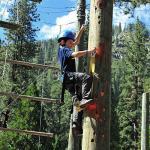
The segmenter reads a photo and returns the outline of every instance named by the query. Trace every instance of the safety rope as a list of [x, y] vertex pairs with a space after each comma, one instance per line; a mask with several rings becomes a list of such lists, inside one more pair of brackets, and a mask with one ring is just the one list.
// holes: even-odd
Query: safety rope
[[[41, 131], [42, 124], [42, 120], [43, 110], [42, 112], [43, 108], [43, 102], [41, 102], [40, 117], [40, 127], [39, 131]], [[41, 137], [40, 135], [39, 138], [38, 150], [40, 149]], [[43, 90], [43, 85], [42, 87], [42, 92]], [[43, 91], [42, 94], [43, 96]]]
[[[43, 116], [43, 102], [41, 102], [41, 108], [40, 108], [40, 129], [39, 129], [39, 132], [41, 131], [41, 128], [42, 128], [42, 116]], [[42, 95], [41, 95], [43, 99], [43, 96], [44, 96], [43, 84], [44, 85], [44, 74], [42, 75]], [[38, 150], [40, 150], [40, 144], [41, 144], [41, 136], [39, 136], [39, 144], [38, 144]], [[44, 65], [45, 65], [45, 52], [46, 52], [46, 49], [44, 48]], [[42, 46], [41, 46], [42, 47]], [[42, 49], [43, 49], [43, 48]]]
[[[40, 79], [42, 75], [46, 73], [44, 72], [48, 70], [45, 68], [41, 74], [34, 79], [36, 80], [32, 80], [31, 83], [30, 82], [26, 89], [21, 92], [20, 95], [22, 95], [28, 90], [29, 86], [31, 86], [34, 82], [38, 80], [39, 77]], [[13, 105], [15, 105], [17, 101], [16, 101], [19, 97], [20, 96], [17, 97], [11, 102], [3, 109], [2, 110], [1, 112], [3, 112], [8, 109]]]
[[5, 12], [8, 5], [9, 0], [7, 0], [3, 10], [3, 13], [1, 15], [1, 20], [2, 20]]
[[8, 49], [6, 47], [5, 59], [3, 69], [2, 78], [1, 76], [2, 79], [2, 83], [4, 80], [4, 78], [6, 69], [7, 57], [8, 53]]
[[17, 8], [16, 13], [16, 18], [17, 16], [16, 21], [17, 24], [19, 21], [19, 11], [18, 0], [15, 0], [14, 4], [14, 8], [16, 4], [16, 10]]
[[[17, 10], [16, 15], [17, 16], [16, 21], [17, 24], [19, 21], [18, 15], [19, 17], [18, 13], [19, 14], [18, 1], [19, 0], [14, 0], [14, 8], [16, 4], [17, 8], [16, 6]], [[7, 0], [3, 9], [3, 11], [1, 15], [1, 20], [3, 20], [3, 17], [5, 13], [7, 10], [8, 5], [9, 1], [10, 0]], [[1, 0], [0, 2], [1, 4]]]

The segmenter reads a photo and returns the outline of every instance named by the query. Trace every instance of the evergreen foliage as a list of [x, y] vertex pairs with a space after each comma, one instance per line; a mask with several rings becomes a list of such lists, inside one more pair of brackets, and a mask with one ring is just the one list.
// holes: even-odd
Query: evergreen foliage
[[136, 24], [130, 26], [123, 32], [116, 36], [117, 42], [114, 41], [113, 48], [113, 53], [115, 52], [120, 55], [119, 59], [113, 59], [112, 72], [113, 73], [112, 78], [114, 95], [112, 103], [112, 112], [113, 116], [112, 123], [112, 145], [111, 145], [113, 149], [140, 149], [140, 140], [141, 118], [141, 97], [143, 92], [149, 89], [149, 87], [144, 88], [147, 83], [143, 80], [150, 79], [150, 76], [148, 72], [148, 50], [146, 45], [148, 38], [148, 32], [142, 22], [137, 19]]
[[125, 8], [124, 11], [126, 14], [130, 13], [134, 13], [133, 12], [135, 8], [140, 6], [141, 5], [145, 5], [149, 3], [149, 0], [115, 0], [116, 5], [121, 6], [123, 6]]
[[[114, 31], [113, 38], [113, 52], [112, 59], [113, 57], [112, 72], [112, 108], [111, 112], [112, 116], [111, 125], [111, 149], [114, 150], [139, 149], [140, 145], [141, 107], [141, 97], [142, 93], [147, 91], [150, 89], [149, 58], [150, 54], [148, 50], [149, 41], [148, 39], [149, 33], [141, 22], [137, 19], [136, 24], [131, 24], [123, 31], [121, 27], [121, 23], [112, 30]], [[24, 129], [45, 132], [50, 132], [55, 134], [54, 138], [51, 139], [46, 137], [39, 137], [11, 132], [0, 132], [0, 149], [17, 150], [15, 149], [35, 150], [39, 149], [44, 150], [64, 150], [67, 146], [68, 134], [70, 122], [71, 100], [70, 96], [66, 91], [65, 98], [65, 104], [62, 106], [58, 104], [50, 104], [34, 102], [23, 99], [12, 101], [15, 99], [1, 96], [0, 105], [1, 118], [0, 121], [0, 126], [6, 126], [12, 128]], [[1, 44], [0, 51], [0, 59], [5, 59], [7, 52], [7, 58], [12, 59], [52, 65], [57, 66], [57, 41], [56, 39], [45, 41], [36, 41], [36, 32], [39, 28], [33, 27], [34, 22], [39, 21], [39, 16], [36, 12], [36, 4], [26, 0], [22, 0], [18, 2], [19, 10], [19, 20], [21, 27], [16, 31], [7, 31], [7, 44]], [[58, 71], [49, 70], [45, 69], [41, 70], [37, 70], [18, 65], [0, 64], [0, 73], [2, 82], [0, 82], [0, 91], [5, 91], [39, 97], [60, 98], [61, 90], [61, 84], [58, 79], [59, 73]], [[10, 10], [10, 20], [13, 21], [17, 19], [17, 12], [16, 6]], [[133, 6], [136, 6], [147, 2], [148, 1], [132, 1]], [[84, 41], [87, 46], [87, 35], [86, 34]], [[88, 63], [85, 61], [84, 66]]]

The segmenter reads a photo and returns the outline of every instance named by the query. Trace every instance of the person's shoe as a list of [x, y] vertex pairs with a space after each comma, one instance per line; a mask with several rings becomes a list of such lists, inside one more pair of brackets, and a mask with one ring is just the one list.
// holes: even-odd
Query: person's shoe
[[77, 107], [79, 107], [80, 103], [79, 99], [75, 96], [71, 98], [73, 99], [73, 105]]
[[83, 132], [82, 126], [76, 125], [78, 124], [73, 123], [72, 127], [72, 131], [73, 135], [77, 136], [81, 136]]
[[82, 99], [80, 102], [80, 107], [83, 108], [87, 105], [93, 102], [95, 100], [91, 99], [87, 100], [86, 99]]
[[80, 107], [80, 101], [78, 100], [79, 101], [75, 101], [73, 104], [74, 106], [79, 107]]

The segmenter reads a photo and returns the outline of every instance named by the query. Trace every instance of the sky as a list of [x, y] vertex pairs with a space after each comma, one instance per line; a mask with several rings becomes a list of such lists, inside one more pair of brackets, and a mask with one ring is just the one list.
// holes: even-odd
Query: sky
[[[40, 20], [38, 23], [34, 24], [39, 27], [40, 31], [37, 32], [37, 39], [41, 40], [44, 39], [48, 39], [57, 37], [60, 32], [66, 29], [72, 29], [76, 32], [77, 22], [76, 8], [77, 6], [77, 0], [42, 0], [42, 2], [37, 4], [38, 10], [39, 15], [40, 13]], [[118, 25], [120, 21], [123, 29], [127, 24], [135, 21], [135, 19], [131, 18], [130, 15], [124, 15], [123, 11], [124, 10], [117, 7], [114, 7], [113, 14], [113, 25]], [[138, 8], [135, 9], [135, 18], [137, 18], [137, 17], [146, 24], [146, 27], [150, 29], [150, 17], [149, 13], [150, 9], [150, 3], [145, 6], [143, 5]], [[16, 0], [0, 0], [0, 19], [5, 20], [7, 19], [9, 15], [8, 10], [14, 2]], [[87, 0], [86, 3], [87, 8], [87, 12], [89, 11], [90, 1], [91, 0]], [[4, 38], [3, 30], [4, 29], [0, 28], [0, 38]]]

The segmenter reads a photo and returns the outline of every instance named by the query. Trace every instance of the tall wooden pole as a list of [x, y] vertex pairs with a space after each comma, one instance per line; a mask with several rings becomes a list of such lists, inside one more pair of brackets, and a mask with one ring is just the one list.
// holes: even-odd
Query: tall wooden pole
[[141, 150], [149, 150], [149, 107], [150, 97], [150, 93], [143, 93], [142, 98], [142, 119], [141, 134]]
[[[78, 25], [77, 24], [78, 28], [78, 32], [79, 31], [82, 25], [85, 24], [85, 12], [86, 4], [86, 0], [78, 0], [77, 5], [77, 11]], [[75, 51], [84, 50], [86, 49], [84, 43], [84, 32], [81, 37], [80, 42], [75, 48]], [[79, 72], [83, 72], [83, 58], [78, 59], [77, 57], [76, 60], [76, 70]]]
[[[70, 121], [70, 129], [69, 133], [68, 146], [68, 150], [80, 150], [81, 148], [81, 137], [77, 136], [72, 134], [72, 118]], [[81, 27], [85, 22], [85, 10], [86, 0], [78, 0], [77, 5], [77, 13], [78, 23], [77, 30], [79, 31]], [[77, 72], [83, 72], [83, 59], [76, 59], [76, 68]], [[84, 42], [84, 36], [82, 33], [82, 37], [81, 35], [79, 46], [78, 44], [75, 48], [75, 51], [83, 50], [85, 49]], [[73, 113], [72, 115], [71, 113], [71, 119], [72, 117]]]
[[68, 150], [74, 150], [74, 140], [72, 130], [72, 115], [71, 113], [70, 124], [69, 134], [68, 143]]
[[68, 150], [80, 150], [81, 148], [81, 137], [74, 135], [73, 136], [72, 129], [72, 117], [73, 117], [71, 113], [70, 127], [69, 135], [68, 144]]
[[96, 47], [97, 49], [97, 53], [95, 57], [91, 57], [89, 65], [89, 70], [94, 76], [93, 86], [92, 90], [92, 94], [96, 102], [95, 109], [93, 112], [88, 111], [85, 114], [83, 128], [82, 150], [109, 150], [110, 148], [110, 116], [111, 109], [110, 111], [111, 87], [111, 53], [112, 31], [112, 19], [113, 1], [111, 0], [91, 0], [90, 13], [90, 20], [88, 49], [90, 49]]

